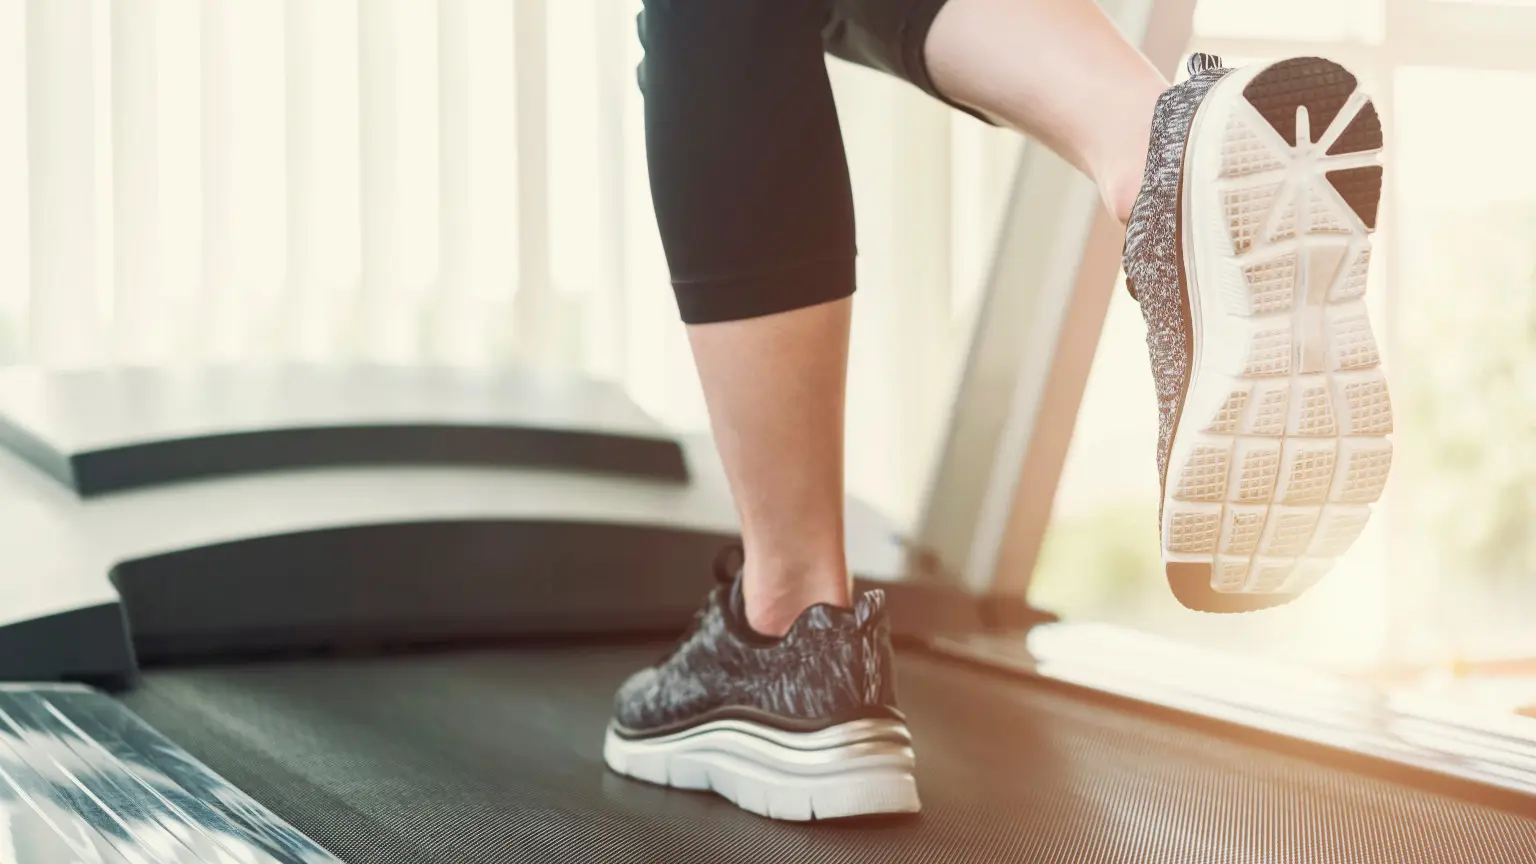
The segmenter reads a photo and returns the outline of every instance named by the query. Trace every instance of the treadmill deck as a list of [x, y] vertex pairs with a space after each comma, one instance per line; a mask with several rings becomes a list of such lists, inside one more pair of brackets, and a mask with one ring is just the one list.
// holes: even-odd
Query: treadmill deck
[[335, 858], [181, 751], [106, 694], [79, 685], [0, 685], [0, 863], [31, 864], [42, 862], [92, 862], [99, 864], [207, 864], [238, 861], [247, 864], [336, 864]]
[[657, 659], [664, 645], [549, 648], [285, 662], [152, 671], [124, 701], [143, 718], [247, 794], [350, 864], [513, 862], [1179, 862], [1528, 862], [1536, 860], [1536, 820], [1367, 777], [1101, 705], [943, 659], [907, 652], [900, 660], [901, 696], [916, 742], [923, 812], [919, 817], [808, 824], [775, 823], [748, 814], [711, 795], [656, 788], [610, 775], [601, 763], [600, 748], [613, 690], [626, 674]]

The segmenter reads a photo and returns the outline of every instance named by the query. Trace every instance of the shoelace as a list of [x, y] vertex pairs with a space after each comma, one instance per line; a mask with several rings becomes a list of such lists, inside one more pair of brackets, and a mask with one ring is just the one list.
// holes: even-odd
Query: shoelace
[[[722, 586], [730, 586], [736, 579], [744, 562], [744, 550], [740, 543], [733, 543], [722, 548], [716, 555], [713, 566], [715, 580]], [[668, 651], [659, 658], [658, 664], [667, 662], [698, 632], [704, 621], [709, 605], [707, 604], [695, 611], [689, 624]]]

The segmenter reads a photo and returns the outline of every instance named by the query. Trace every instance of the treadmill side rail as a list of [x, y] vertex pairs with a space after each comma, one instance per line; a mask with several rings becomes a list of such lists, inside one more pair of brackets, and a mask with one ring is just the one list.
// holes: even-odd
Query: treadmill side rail
[[1111, 625], [1067, 622], [1038, 627], [1025, 634], [975, 634], [931, 639], [926, 646], [936, 653], [988, 669], [1071, 690], [1121, 708], [1163, 718], [1216, 735], [1324, 763], [1330, 766], [1520, 814], [1536, 813], [1536, 742], [1529, 722], [1519, 717], [1497, 718], [1467, 711], [1448, 701], [1394, 697], [1362, 683], [1281, 662], [1224, 653]]
[[181, 750], [107, 695], [86, 687], [70, 685], [0, 685], [0, 860], [22, 864], [46, 864], [63, 861], [100, 862], [249, 862], [253, 864], [339, 864], [339, 860]]
[[28, 368], [0, 370], [0, 449], [9, 450], [84, 498], [181, 482], [287, 470], [357, 466], [419, 466], [520, 467], [638, 477], [666, 483], [686, 483], [689, 471], [677, 437], [609, 382], [527, 371], [365, 366], [258, 366], [144, 367], [97, 370], [47, 370]]
[[130, 681], [137, 666], [122, 608], [116, 602], [90, 605], [29, 619], [9, 623], [0, 616], [0, 681], [84, 681], [113, 689]]

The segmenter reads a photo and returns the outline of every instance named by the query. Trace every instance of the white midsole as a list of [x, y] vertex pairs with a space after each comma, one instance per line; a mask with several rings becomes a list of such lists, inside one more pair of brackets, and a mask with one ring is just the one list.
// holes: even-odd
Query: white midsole
[[751, 812], [775, 818], [796, 820], [917, 811], [920, 807], [915, 784], [915, 759], [906, 725], [896, 720], [860, 720], [812, 732], [790, 732], [747, 721], [730, 719], [713, 721], [669, 735], [646, 738], [626, 737], [610, 726], [604, 744], [604, 761], [615, 772], [653, 783], [686, 789], [714, 791]]
[[[1221, 218], [1211, 210], [1219, 205], [1215, 196], [1195, 194], [1203, 183], [1212, 183], [1218, 175], [1223, 139], [1220, 134], [1205, 134], [1206, 126], [1218, 128], [1227, 121], [1231, 111], [1239, 109], [1244, 87], [1265, 68], [1265, 64], [1255, 64], [1229, 73], [1214, 86], [1202, 102], [1191, 125], [1188, 139], [1190, 143], [1183, 167], [1183, 194], [1180, 201], [1183, 251], [1191, 312], [1193, 354], [1186, 408], [1194, 395], [1203, 392], [1199, 386], [1208, 339], [1220, 340], [1223, 333], [1232, 334], [1230, 328], [1225, 330], [1206, 315], [1219, 315], [1220, 300], [1215, 295], [1216, 273], [1224, 257], [1231, 257], [1216, 246], [1217, 239], [1211, 231], [1201, 230], [1214, 218]], [[1219, 344], [1210, 345], [1211, 349], [1224, 357], [1243, 348], [1230, 336]], [[1203, 273], [1213, 274], [1209, 280], [1198, 277]]]

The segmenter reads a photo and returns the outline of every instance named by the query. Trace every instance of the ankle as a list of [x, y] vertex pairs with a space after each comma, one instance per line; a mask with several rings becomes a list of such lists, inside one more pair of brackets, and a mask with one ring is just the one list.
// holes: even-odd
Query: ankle
[[1140, 191], [1142, 179], [1142, 171], [1137, 171], [1134, 176], [1122, 171], [1116, 176], [1099, 179], [1098, 184], [1104, 206], [1122, 226], [1129, 222], [1130, 215]]
[[1093, 160], [1092, 175], [1098, 186], [1106, 208], [1124, 225], [1128, 222], [1145, 177], [1151, 134], [1151, 128], [1157, 102], [1162, 90], [1149, 85], [1139, 96], [1129, 101], [1125, 114], [1126, 122], [1113, 137], [1109, 152], [1102, 158]]
[[1092, 174], [1106, 208], [1123, 225], [1129, 222], [1131, 212], [1140, 193], [1147, 168], [1150, 118], [1146, 128], [1138, 127], [1126, 132], [1121, 144], [1111, 156], [1095, 161]]
[[749, 560], [744, 567], [742, 591], [745, 616], [753, 630], [766, 636], [783, 636], [807, 608], [821, 603], [848, 608], [851, 604], [851, 587], [845, 563], [840, 559], [835, 561], [791, 564], [786, 562], [759, 563]]

